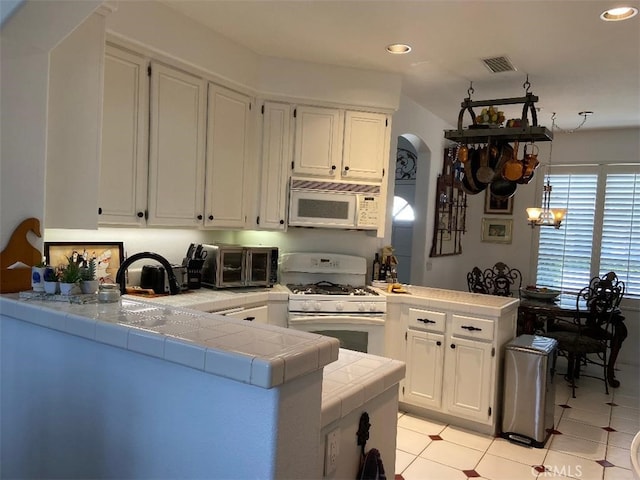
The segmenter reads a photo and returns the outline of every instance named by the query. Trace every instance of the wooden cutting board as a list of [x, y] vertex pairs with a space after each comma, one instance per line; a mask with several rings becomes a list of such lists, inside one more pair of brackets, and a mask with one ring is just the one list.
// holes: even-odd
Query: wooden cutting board
[[[7, 245], [0, 253], [0, 293], [9, 293], [27, 290], [31, 289], [31, 266], [39, 264], [42, 260], [42, 253], [29, 242], [28, 237], [28, 232], [30, 232], [41, 238], [40, 221], [36, 218], [28, 218], [18, 225], [12, 234]], [[21, 268], [11, 269], [7, 268], [19, 261], [30, 268]]]

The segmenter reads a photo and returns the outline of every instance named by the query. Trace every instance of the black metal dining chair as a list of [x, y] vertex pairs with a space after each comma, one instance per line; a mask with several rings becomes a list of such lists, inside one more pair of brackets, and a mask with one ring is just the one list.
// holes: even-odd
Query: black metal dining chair
[[467, 273], [467, 280], [469, 292], [503, 296], [513, 296], [513, 290], [518, 292], [522, 284], [522, 274], [517, 268], [509, 268], [504, 262], [497, 262], [494, 266], [483, 271], [476, 267]]
[[[575, 398], [576, 380], [581, 376], [603, 379], [605, 386], [605, 392], [609, 394], [607, 376], [610, 358], [607, 356], [613, 336], [614, 324], [619, 313], [619, 305], [625, 291], [625, 283], [619, 279], [614, 272], [610, 272], [600, 277], [594, 277], [587, 286], [579, 292], [576, 302], [576, 315], [572, 317], [555, 317], [552, 325], [545, 335], [558, 341], [558, 354], [567, 358], [568, 365], [566, 378], [571, 384], [573, 398]], [[588, 374], [581, 372], [581, 366], [587, 363], [593, 363], [602, 367], [602, 377]]]

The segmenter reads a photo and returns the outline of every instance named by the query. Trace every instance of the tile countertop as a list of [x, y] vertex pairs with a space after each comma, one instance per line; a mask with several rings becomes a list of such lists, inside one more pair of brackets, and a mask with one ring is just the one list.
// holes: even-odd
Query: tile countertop
[[[168, 306], [124, 296], [119, 303], [94, 303], [76, 304], [35, 299], [21, 300], [18, 294], [0, 294], [0, 310], [3, 315], [92, 340], [177, 363], [223, 377], [265, 388], [272, 388], [295, 378], [322, 368], [338, 359], [339, 341], [329, 337], [262, 324], [249, 324], [243, 321], [175, 306]], [[171, 300], [176, 301], [191, 295], [175, 295]]]
[[426, 307], [445, 309], [455, 308], [456, 312], [494, 316], [499, 316], [517, 309], [520, 302], [518, 298], [489, 295], [419, 286], [405, 285], [409, 293], [389, 293], [383, 289], [372, 287], [375, 291], [386, 296], [387, 303], [391, 304], [395, 303], [415, 305]]
[[370, 400], [381, 394], [388, 389], [396, 386], [405, 377], [405, 363], [400, 361], [350, 350], [340, 349], [338, 360], [326, 366], [324, 370], [322, 390], [321, 429], [336, 420], [344, 417]]

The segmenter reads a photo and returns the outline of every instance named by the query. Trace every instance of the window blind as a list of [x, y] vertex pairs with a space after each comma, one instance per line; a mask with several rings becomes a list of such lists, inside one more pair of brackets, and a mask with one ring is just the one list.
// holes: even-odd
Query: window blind
[[605, 273], [613, 270], [626, 285], [626, 296], [640, 297], [640, 175], [636, 173], [612, 173], [607, 175], [606, 180], [600, 260], [600, 272]]
[[587, 285], [591, 278], [612, 271], [626, 284], [625, 297], [640, 298], [640, 175], [638, 165], [612, 165], [604, 167], [562, 167], [549, 177], [552, 188], [550, 207], [555, 208], [563, 207], [569, 210], [559, 230], [549, 227], [539, 227], [538, 262], [536, 284], [575, 293]]
[[552, 187], [550, 208], [568, 208], [567, 215], [560, 229], [549, 227], [540, 227], [537, 276], [536, 284], [564, 290], [576, 292], [589, 283], [591, 276], [591, 263], [593, 243], [593, 229], [596, 207], [596, 197], [598, 178], [597, 173], [570, 173], [550, 175], [550, 180]]

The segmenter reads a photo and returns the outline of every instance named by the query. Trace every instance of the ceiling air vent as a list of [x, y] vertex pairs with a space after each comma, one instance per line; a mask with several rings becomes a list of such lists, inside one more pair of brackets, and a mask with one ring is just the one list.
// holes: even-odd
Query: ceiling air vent
[[497, 57], [487, 58], [481, 59], [485, 65], [491, 72], [496, 73], [517, 71], [517, 70], [506, 56], [501, 56]]

